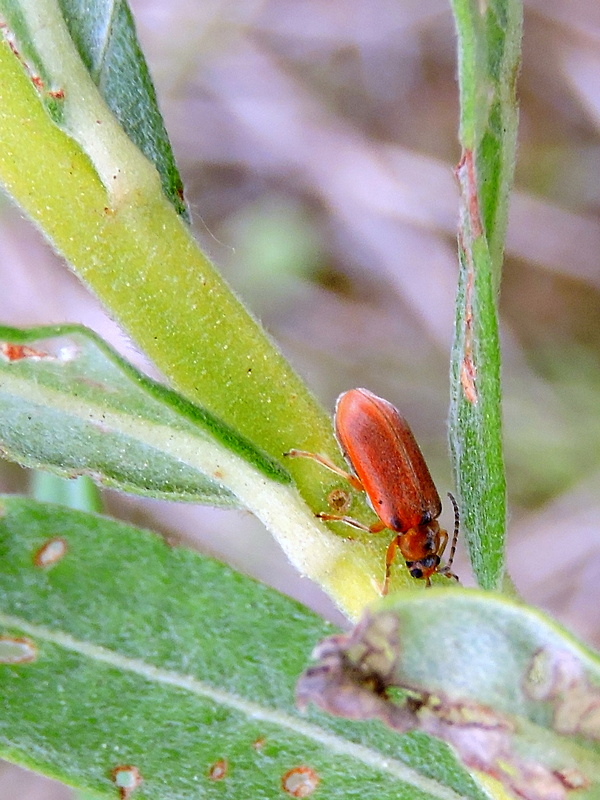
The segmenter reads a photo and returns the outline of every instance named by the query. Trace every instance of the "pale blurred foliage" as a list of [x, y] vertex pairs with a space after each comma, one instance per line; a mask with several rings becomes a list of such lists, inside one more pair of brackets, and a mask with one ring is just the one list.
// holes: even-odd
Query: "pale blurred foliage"
[[[324, 403], [331, 407], [339, 391], [362, 384], [392, 400], [407, 415], [424, 450], [441, 492], [451, 487], [446, 438], [448, 366], [456, 275], [455, 232], [458, 196], [451, 169], [458, 159], [454, 32], [446, 0], [211, 0], [133, 0], [132, 5], [186, 187], [198, 238]], [[600, 137], [600, 6], [593, 0], [527, 0], [517, 184], [512, 203], [502, 298], [506, 451], [510, 512], [509, 569], [522, 596], [547, 610], [591, 644], [600, 645], [600, 614], [595, 599], [600, 578]], [[1, 292], [0, 318], [17, 326], [78, 320], [94, 328], [139, 362], [134, 348], [9, 205], [0, 219]], [[293, 572], [262, 527], [246, 514], [110, 497], [109, 511], [187, 540], [299, 598], [339, 621], [326, 599]], [[44, 782], [11, 788], [0, 779], [0, 797], [63, 800], [66, 791]], [[13, 491], [21, 482], [14, 467], [5, 468], [4, 486]], [[469, 576], [463, 553], [456, 572]]]

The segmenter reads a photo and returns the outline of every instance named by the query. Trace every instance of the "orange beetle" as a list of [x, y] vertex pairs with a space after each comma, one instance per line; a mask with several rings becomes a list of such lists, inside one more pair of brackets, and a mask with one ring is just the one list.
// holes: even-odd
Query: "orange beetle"
[[385, 577], [382, 594], [387, 594], [391, 568], [397, 549], [401, 552], [412, 577], [423, 579], [430, 585], [430, 576], [436, 572], [458, 580], [450, 570], [455, 552], [459, 526], [459, 515], [455, 499], [450, 495], [455, 511], [455, 530], [449, 559], [446, 566], [440, 567], [441, 558], [448, 541], [448, 534], [436, 521], [442, 510], [441, 501], [422, 454], [406, 421], [392, 404], [363, 388], [356, 388], [343, 393], [336, 402], [335, 421], [336, 435], [345, 456], [354, 473], [345, 472], [321, 455], [293, 449], [285, 455], [310, 458], [347, 479], [355, 489], [365, 492], [379, 520], [369, 527], [349, 517], [325, 513], [317, 514], [321, 519], [342, 522], [373, 534], [388, 529], [397, 533], [386, 550]]

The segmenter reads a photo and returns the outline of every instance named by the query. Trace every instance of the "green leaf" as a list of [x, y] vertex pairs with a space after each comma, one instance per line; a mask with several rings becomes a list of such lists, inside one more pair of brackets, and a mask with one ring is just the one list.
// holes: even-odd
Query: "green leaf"
[[[301, 499], [284, 468], [213, 415], [134, 369], [92, 332], [80, 326], [72, 325], [23, 330], [0, 327], [0, 451], [25, 466], [43, 468], [70, 478], [84, 473], [103, 483], [138, 494], [224, 506], [241, 506], [253, 512], [271, 530], [296, 568], [331, 592], [344, 612], [354, 618], [377, 593], [378, 580], [382, 580], [386, 541], [364, 534], [361, 542], [334, 535], [325, 528]], [[395, 582], [408, 579], [404, 569], [395, 570]]]
[[[169, 385], [216, 417], [277, 462], [292, 448], [319, 453], [343, 467], [345, 462], [333, 434], [331, 420], [252, 316], [247, 312], [218, 275], [162, 192], [156, 170], [129, 139], [97, 90], [71, 38], [56, 0], [0, 0], [0, 14], [16, 5], [22, 12], [38, 57], [56, 90], [64, 93], [59, 122], [49, 114], [19, 48], [28, 37], [17, 27], [3, 31], [12, 43], [0, 42], [0, 181], [147, 356], [154, 362]], [[273, 532], [295, 567], [321, 585], [347, 615], [353, 618], [380, 593], [386, 545], [385, 538], [358, 533], [355, 541], [346, 541], [347, 530], [330, 530], [313, 515], [329, 509], [331, 492], [341, 488], [352, 502], [352, 516], [363, 523], [374, 521], [363, 496], [348, 487], [346, 482], [307, 459], [290, 459], [286, 465], [299, 491], [274, 481], [266, 481], [253, 468], [250, 474], [228, 469], [224, 485]], [[198, 467], [198, 457], [188, 436], [173, 443], [172, 455], [189, 466]], [[405, 568], [395, 570], [392, 588], [410, 581]]]
[[58, 0], [72, 38], [83, 61], [109, 107], [131, 139], [155, 166], [161, 178], [163, 190], [179, 214], [190, 221], [183, 196], [183, 186], [159, 108], [153, 83], [145, 60], [139, 45], [131, 12], [126, 0], [96, 0], [83, 4], [78, 0]]
[[62, 97], [61, 79], [47, 55], [43, 20], [55, 20], [55, 25], [61, 25], [56, 13], [61, 13], [69, 34], [88, 73], [107, 105], [131, 140], [155, 166], [159, 174], [164, 192], [179, 214], [189, 221], [183, 194], [183, 186], [160, 112], [149, 71], [138, 42], [131, 12], [125, 0], [98, 0], [82, 3], [77, 0], [58, 0], [59, 12], [55, 2], [19, 0], [4, 0], [1, 7], [9, 28], [16, 37], [21, 54], [27, 61], [30, 72], [38, 74], [42, 79], [38, 87], [41, 98], [55, 120], [76, 136], [78, 129], [70, 131], [69, 114], [63, 113], [66, 97]]
[[496, 0], [483, 4], [468, 0], [452, 0], [458, 36], [459, 81], [461, 105], [460, 139], [463, 150], [457, 173], [461, 191], [461, 215], [459, 231], [459, 253], [460, 269], [451, 374], [450, 441], [462, 514], [462, 520], [476, 577], [482, 588], [499, 589], [504, 584], [504, 548], [506, 506], [501, 424], [500, 359], [497, 313], [497, 292], [499, 285], [507, 217], [508, 199], [513, 177], [518, 116], [515, 82], [519, 67], [522, 24], [522, 6], [519, 0]]
[[[316, 797], [424, 800], [484, 800], [488, 796], [465, 771], [447, 746], [421, 734], [399, 737], [378, 723], [356, 724], [313, 712], [302, 716], [294, 705], [294, 683], [314, 642], [332, 629], [293, 601], [217, 563], [186, 550], [169, 548], [159, 537], [103, 518], [52, 505], [5, 497], [0, 520], [1, 644], [26, 647], [35, 660], [0, 665], [0, 689], [3, 711], [0, 721], [0, 756], [103, 797], [116, 797], [111, 775], [120, 764], [136, 768], [144, 781], [132, 796], [141, 800], [201, 797], [286, 797], [280, 785], [288, 770], [307, 767], [319, 776]], [[40, 549], [59, 535], [66, 546], [59, 561], [43, 568], [38, 566]], [[209, 779], [211, 767], [223, 759], [228, 766], [221, 782]]]
[[497, 595], [474, 591], [433, 589], [424, 596], [404, 591], [377, 604], [369, 610], [351, 634], [326, 640], [316, 650], [321, 662], [303, 674], [297, 692], [303, 703], [313, 702], [325, 709], [357, 719], [379, 718], [398, 731], [419, 730], [441, 737], [454, 747], [468, 768], [479, 770], [502, 783], [510, 795], [531, 800], [567, 800], [569, 789], [578, 789], [577, 798], [592, 800], [600, 794], [600, 659], [540, 612]]
[[[27, 4], [28, 13], [38, 16], [40, 58], [49, 70], [59, 70], [65, 93], [63, 113], [69, 117], [70, 138], [48, 115], [21, 60], [6, 43], [0, 43], [0, 181], [103, 302], [172, 385], [189, 399], [212, 412], [276, 459], [293, 447], [319, 452], [343, 465], [343, 460], [333, 436], [331, 421], [253, 318], [244, 309], [202, 253], [157, 186], [156, 172], [124, 133], [99, 96], [52, 0]], [[288, 464], [304, 498], [316, 512], [327, 507], [327, 494], [340, 483], [314, 464], [296, 460]], [[366, 505], [357, 498], [357, 516], [366, 515]], [[20, 31], [9, 31], [21, 48]], [[7, 0], [0, 0], [0, 9], [6, 13]]]
[[[202, 502], [220, 506], [240, 506], [233, 493], [226, 488], [226, 474], [217, 482], [213, 477], [225, 449], [247, 462], [274, 480], [289, 482], [289, 478], [279, 465], [254, 448], [217, 419], [144, 375], [122, 359], [92, 332], [79, 325], [40, 328], [26, 331], [0, 326], [5, 356], [0, 359], [0, 444], [6, 456], [26, 466], [48, 469], [67, 478], [86, 473], [105, 484], [122, 490], [155, 497]], [[196, 464], [186, 463], [186, 450], [193, 443]], [[180, 452], [173, 445], [179, 438]]]

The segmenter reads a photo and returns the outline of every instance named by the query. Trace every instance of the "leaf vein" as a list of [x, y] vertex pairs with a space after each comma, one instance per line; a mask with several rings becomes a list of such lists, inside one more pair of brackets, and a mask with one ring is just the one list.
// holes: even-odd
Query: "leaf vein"
[[0, 624], [7, 628], [15, 628], [35, 639], [50, 642], [71, 651], [162, 685], [174, 686], [232, 709], [252, 718], [284, 728], [327, 747], [333, 754], [346, 756], [407, 783], [441, 800], [459, 800], [460, 796], [452, 790], [420, 774], [399, 761], [367, 747], [344, 739], [321, 728], [317, 725], [273, 708], [264, 706], [235, 694], [218, 689], [194, 677], [155, 666], [140, 659], [133, 658], [95, 644], [77, 639], [66, 633], [32, 623], [19, 617], [0, 612]]

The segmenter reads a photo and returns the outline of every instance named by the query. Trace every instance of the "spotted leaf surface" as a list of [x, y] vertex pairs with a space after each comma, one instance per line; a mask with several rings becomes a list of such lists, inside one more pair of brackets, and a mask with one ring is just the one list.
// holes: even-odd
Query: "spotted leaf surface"
[[487, 593], [442, 589], [420, 594], [399, 593], [367, 611], [351, 635], [337, 635], [322, 642], [315, 652], [317, 663], [303, 674], [296, 691], [300, 705], [314, 704], [337, 715], [359, 719], [378, 719], [397, 732], [418, 731], [438, 736], [453, 746], [467, 766], [502, 784], [510, 796], [535, 800], [567, 800], [575, 790], [578, 800], [598, 798], [600, 791], [600, 660], [538, 611]]
[[[158, 800], [229, 797], [283, 798], [287, 797], [368, 798], [375, 800], [484, 800], [488, 797], [445, 744], [420, 733], [400, 737], [377, 722], [351, 723], [316, 711], [300, 712], [295, 705], [294, 685], [315, 642], [332, 632], [331, 627], [293, 601], [213, 561], [186, 550], [168, 547], [159, 537], [97, 516], [25, 500], [0, 497], [0, 582], [2, 586], [0, 658], [2, 713], [0, 720], [0, 756], [55, 777], [98, 797]], [[59, 534], [64, 541], [61, 557], [41, 567], [38, 553]]]

